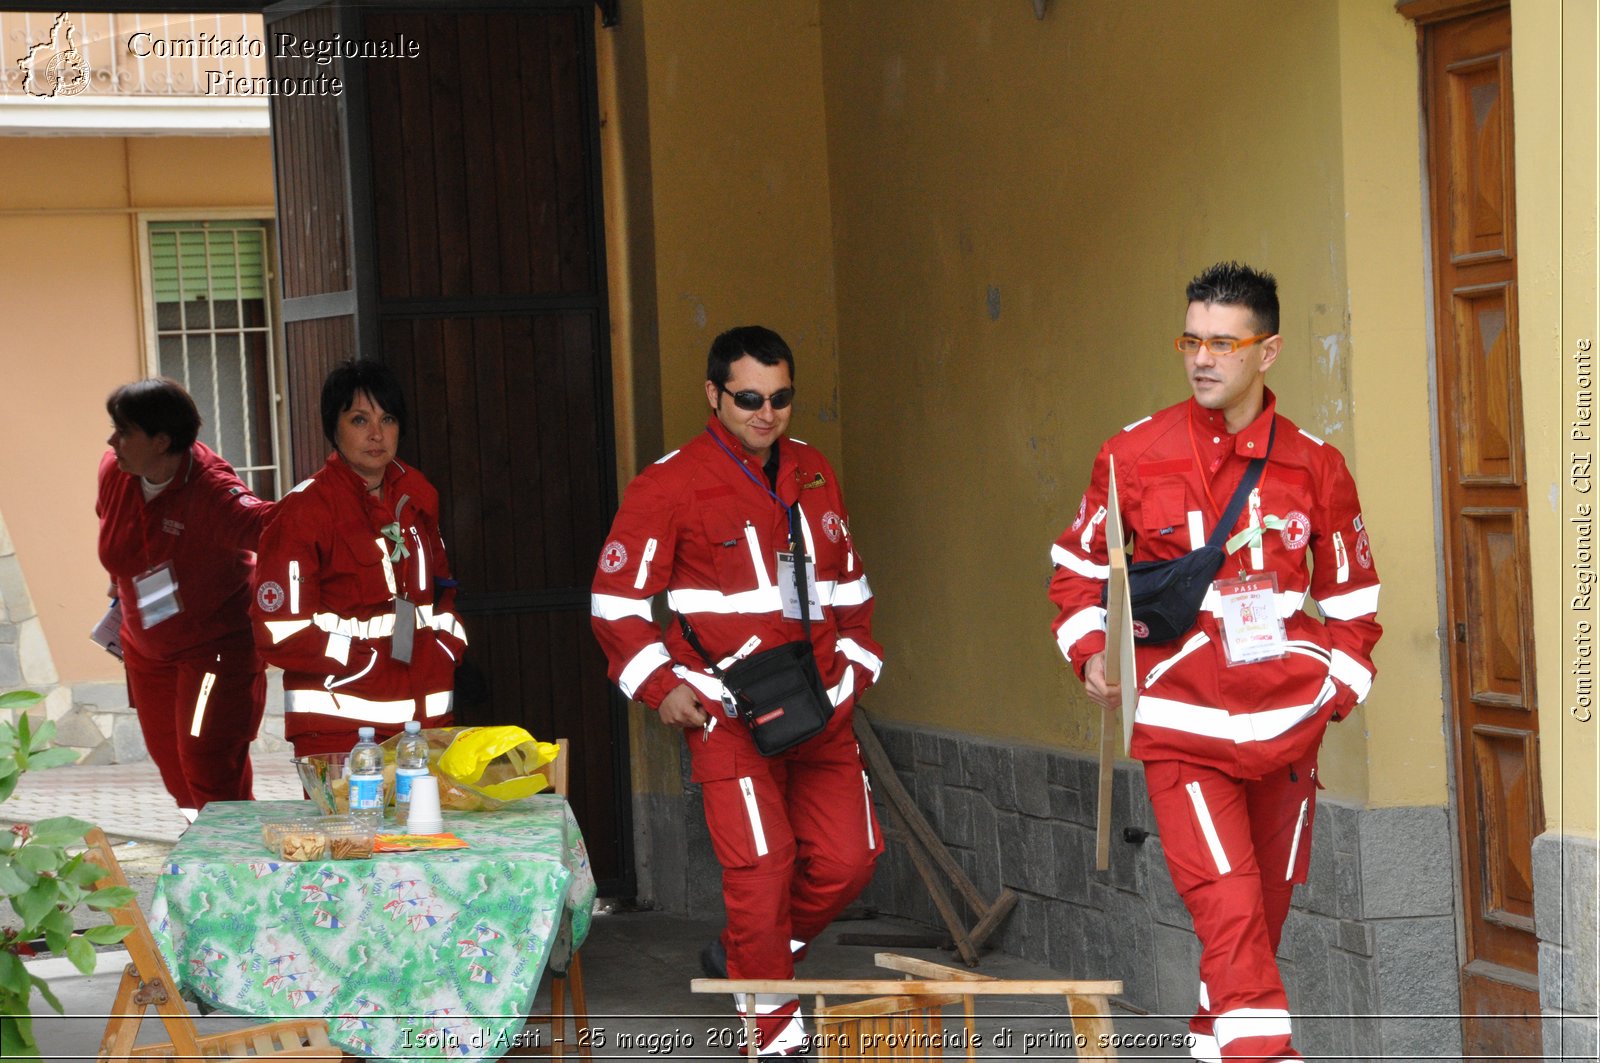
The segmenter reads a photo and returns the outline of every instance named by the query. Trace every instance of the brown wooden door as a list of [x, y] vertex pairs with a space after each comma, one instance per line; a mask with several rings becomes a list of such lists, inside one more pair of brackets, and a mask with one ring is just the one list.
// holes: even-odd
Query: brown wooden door
[[1466, 1055], [1535, 1058], [1541, 1052], [1531, 846], [1544, 824], [1541, 800], [1517, 310], [1510, 11], [1502, 7], [1423, 26], [1423, 47], [1435, 290], [1439, 438], [1441, 459], [1455, 794], [1465, 949], [1460, 974]]
[[[616, 503], [607, 311], [602, 234], [593, 7], [584, 0], [551, 0], [536, 6], [486, 3], [328, 5], [281, 20], [317, 18], [321, 37], [416, 42], [415, 58], [343, 62], [337, 69], [349, 87], [335, 108], [275, 109], [274, 148], [280, 176], [280, 227], [306, 272], [338, 295], [289, 303], [289, 309], [327, 316], [304, 326], [308, 341], [337, 322], [362, 354], [389, 362], [399, 373], [411, 404], [411, 421], [400, 451], [440, 489], [443, 525], [471, 647], [457, 687], [457, 722], [519, 724], [543, 739], [570, 738], [574, 757], [570, 797], [604, 891], [625, 896], [633, 890], [625, 701], [607, 682], [605, 661], [589, 627], [589, 581]], [[325, 361], [290, 335], [295, 410], [313, 411]], [[324, 224], [330, 208], [348, 216], [348, 253], [336, 238], [346, 226]], [[347, 180], [349, 201], [318, 191]]]

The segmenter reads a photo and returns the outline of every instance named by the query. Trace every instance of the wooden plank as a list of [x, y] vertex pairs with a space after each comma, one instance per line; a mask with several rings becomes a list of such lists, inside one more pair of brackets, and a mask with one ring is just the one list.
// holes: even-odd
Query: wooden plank
[[969, 966], [976, 966], [980, 962], [977, 950], [944, 885], [932, 864], [925, 849], [911, 836], [905, 825], [904, 818], [899, 808], [891, 804], [888, 808], [894, 824], [906, 841], [906, 847], [914, 866], [927, 889], [936, 909], [950, 932], [956, 949]]
[[709, 993], [809, 995], [813, 994], [874, 996], [883, 995], [924, 995], [1035, 996], [1039, 995], [1109, 997], [1123, 993], [1123, 983], [1119, 980], [1096, 980], [1000, 979], [969, 981], [946, 979], [929, 980], [857, 979], [720, 979], [699, 978], [691, 980], [690, 987], [693, 993]]
[[1109, 994], [1091, 994], [1067, 994], [1066, 1001], [1077, 1043], [1094, 1048], [1095, 1052], [1079, 1051], [1078, 1059], [1117, 1059], [1116, 1043], [1113, 1037], [1114, 1030], [1109, 1008]]
[[864, 710], [858, 705], [854, 711], [853, 727], [877, 792], [885, 797], [890, 807], [900, 813], [912, 835], [956, 887], [975, 912], [986, 912], [989, 906], [978, 890], [955, 861], [914, 803], [900, 781]]
[[953, 979], [963, 981], [983, 981], [994, 980], [992, 976], [950, 967], [922, 959], [891, 953], [879, 953], [874, 956], [875, 966], [927, 979]]

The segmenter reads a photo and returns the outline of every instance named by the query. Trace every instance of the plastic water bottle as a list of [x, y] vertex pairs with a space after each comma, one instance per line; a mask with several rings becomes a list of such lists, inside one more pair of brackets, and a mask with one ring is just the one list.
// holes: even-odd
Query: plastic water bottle
[[428, 742], [420, 733], [420, 721], [412, 720], [405, 723], [405, 732], [396, 745], [395, 803], [398, 816], [409, 807], [412, 781], [416, 778], [428, 775]]
[[374, 742], [375, 728], [362, 726], [358, 731], [358, 741], [352, 749], [349, 758], [349, 811], [359, 818], [374, 821], [381, 820], [385, 802], [383, 762], [383, 750]]

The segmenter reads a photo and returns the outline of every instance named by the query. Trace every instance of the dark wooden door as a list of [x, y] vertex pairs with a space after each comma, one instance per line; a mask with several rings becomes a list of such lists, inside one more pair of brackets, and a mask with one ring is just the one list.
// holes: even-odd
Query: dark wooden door
[[[592, 5], [560, 1], [539, 5], [334, 5], [290, 17], [330, 17], [347, 39], [417, 42], [416, 58], [343, 62], [343, 170], [349, 174], [350, 294], [323, 307], [351, 310], [359, 351], [395, 366], [412, 404], [411, 425], [400, 451], [441, 490], [444, 527], [471, 647], [458, 692], [458, 723], [517, 723], [541, 738], [568, 737], [574, 752], [571, 798], [604, 890], [627, 894], [633, 889], [625, 704], [607, 682], [605, 660], [590, 631], [588, 585], [616, 500], [601, 207]], [[327, 146], [286, 111], [289, 125], [273, 129], [280, 173]], [[281, 231], [297, 233], [296, 202], [283, 201]], [[296, 392], [310, 392], [321, 380], [294, 381]]]
[[1442, 474], [1456, 817], [1459, 829], [1465, 951], [1460, 974], [1466, 1055], [1535, 1059], [1541, 1052], [1531, 850], [1544, 825], [1541, 799], [1517, 309], [1510, 10], [1502, 7], [1424, 25], [1423, 46], [1435, 291], [1439, 433]]

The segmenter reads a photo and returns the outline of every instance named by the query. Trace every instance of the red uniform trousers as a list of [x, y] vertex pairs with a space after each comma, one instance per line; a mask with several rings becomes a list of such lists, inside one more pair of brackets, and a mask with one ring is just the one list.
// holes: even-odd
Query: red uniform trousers
[[1192, 1055], [1203, 1060], [1273, 1060], [1302, 1058], [1292, 1046], [1288, 1003], [1275, 957], [1294, 885], [1306, 879], [1317, 788], [1314, 760], [1277, 769], [1259, 780], [1237, 779], [1213, 768], [1180, 761], [1156, 761], [1145, 764], [1146, 781], [1171, 877], [1191, 916], [1202, 947], [1200, 1005], [1189, 1026], [1196, 1040]]
[[181, 808], [199, 810], [209, 801], [253, 800], [253, 775], [248, 746], [256, 735], [264, 712], [267, 682], [248, 630], [195, 649], [174, 660], [147, 660], [124, 641], [124, 662], [131, 696], [148, 751], [158, 768], [165, 786]]
[[[699, 779], [707, 823], [722, 875], [727, 922], [722, 938], [730, 978], [788, 979], [793, 976], [795, 951], [818, 935], [868, 884], [884, 844], [871, 803], [870, 788], [850, 723], [850, 706], [839, 709], [826, 731], [796, 749], [776, 757], [761, 758], [744, 729], [723, 717], [708, 743], [739, 743], [742, 752], [735, 758], [717, 750], [696, 754], [720, 765], [737, 764], [738, 776]], [[792, 1009], [780, 1008], [759, 1026], [763, 1044], [771, 1044]], [[689, 731], [686, 736], [692, 748], [702, 745], [701, 731]]]

